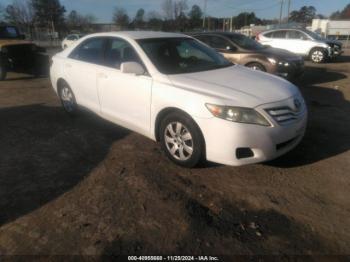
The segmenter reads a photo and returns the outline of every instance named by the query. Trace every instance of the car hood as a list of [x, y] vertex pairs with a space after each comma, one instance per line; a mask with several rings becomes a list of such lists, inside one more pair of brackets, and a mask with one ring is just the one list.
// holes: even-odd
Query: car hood
[[268, 56], [276, 58], [280, 60], [296, 60], [301, 59], [300, 56], [286, 50], [277, 48], [268, 47], [260, 50], [259, 49], [259, 53]]
[[177, 75], [170, 75], [169, 78], [173, 85], [179, 88], [187, 89], [204, 95], [208, 95], [213, 97], [222, 99], [226, 101], [227, 105], [231, 105], [249, 107], [255, 107], [264, 104], [284, 100], [293, 96], [299, 94], [299, 89], [289, 82], [279, 77], [262, 72], [252, 70], [238, 65], [234, 65], [226, 68], [215, 70], [193, 73]]
[[340, 41], [334, 40], [325, 40], [326, 43], [331, 46], [334, 45], [342, 46], [342, 43]]

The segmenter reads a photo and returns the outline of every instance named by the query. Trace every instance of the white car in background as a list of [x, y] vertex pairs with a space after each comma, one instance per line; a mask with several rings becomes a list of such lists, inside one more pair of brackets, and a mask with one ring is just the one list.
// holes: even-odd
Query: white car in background
[[79, 34], [71, 34], [69, 35], [63, 40], [61, 45], [63, 50], [69, 47], [75, 42], [79, 40], [79, 39], [83, 37], [83, 35]]
[[74, 115], [80, 106], [90, 110], [110, 121], [139, 133], [160, 143], [167, 156], [175, 163], [187, 167], [193, 167], [203, 160], [237, 166], [270, 160], [284, 154], [296, 146], [304, 136], [307, 120], [307, 109], [303, 98], [297, 87], [291, 83], [278, 77], [233, 64], [212, 49], [191, 37], [179, 34], [156, 32], [122, 32], [93, 34], [83, 38], [74, 46], [54, 55], [51, 70], [51, 82], [66, 111]]
[[277, 29], [263, 32], [257, 35], [256, 40], [262, 44], [276, 48], [284, 49], [294, 53], [305, 57], [309, 57], [312, 62], [316, 63], [320, 63], [324, 62], [328, 59], [341, 55], [342, 51], [342, 44], [337, 41], [327, 40], [323, 38], [315, 33], [305, 29]]

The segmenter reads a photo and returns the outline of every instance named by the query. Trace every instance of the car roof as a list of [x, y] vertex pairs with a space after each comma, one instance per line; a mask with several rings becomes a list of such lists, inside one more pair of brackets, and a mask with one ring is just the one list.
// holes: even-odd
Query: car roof
[[262, 34], [264, 34], [277, 31], [293, 31], [291, 30], [301, 31], [307, 33], [307, 31], [303, 29], [299, 28], [275, 28], [277, 29], [273, 29], [262, 32]]
[[215, 35], [228, 36], [233, 35], [242, 36], [243, 34], [232, 32], [197, 32], [199, 33], [195, 33], [189, 34], [194, 36], [199, 35]]
[[121, 31], [119, 32], [111, 32], [92, 34], [88, 36], [91, 37], [105, 36], [114, 37], [123, 37], [135, 40], [142, 39], [163, 38], [169, 38], [188, 37], [186, 35], [178, 33], [172, 33], [153, 31]]

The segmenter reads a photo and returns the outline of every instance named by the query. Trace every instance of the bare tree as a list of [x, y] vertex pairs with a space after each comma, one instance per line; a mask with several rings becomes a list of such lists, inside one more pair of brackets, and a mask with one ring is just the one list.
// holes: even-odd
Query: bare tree
[[185, 11], [189, 10], [188, 9], [187, 0], [181, 0], [174, 2], [174, 8], [173, 6], [174, 12], [174, 18], [177, 19], [180, 17], [186, 16], [185, 15]]
[[34, 22], [34, 12], [33, 7], [30, 2], [31, 1], [23, 0], [13, 0], [12, 4], [8, 5], [6, 9], [5, 18], [9, 23], [11, 23], [22, 26], [32, 26]]
[[173, 13], [174, 15], [174, 5], [172, 0], [164, 0], [164, 1], [162, 5], [162, 9], [166, 20], [173, 20], [174, 18]]
[[129, 25], [129, 17], [125, 9], [121, 8], [115, 8], [115, 10], [113, 16], [113, 21], [114, 21], [116, 25], [120, 26], [122, 29], [128, 27]]
[[0, 4], [0, 23], [2, 23], [4, 19], [4, 16], [5, 10], [3, 6], [3, 5]]
[[77, 12], [78, 11], [72, 10], [68, 15], [66, 19], [66, 24], [69, 30], [78, 30], [89, 31], [89, 30], [91, 26], [96, 20], [96, 18], [92, 15], [90, 14], [86, 15], [82, 15]]

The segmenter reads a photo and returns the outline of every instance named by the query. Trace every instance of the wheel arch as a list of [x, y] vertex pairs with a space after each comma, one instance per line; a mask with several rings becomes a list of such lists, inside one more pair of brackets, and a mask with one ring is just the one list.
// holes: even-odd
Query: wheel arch
[[65, 79], [61, 78], [59, 78], [56, 83], [56, 88], [57, 94], [60, 90], [65, 84], [69, 86], [69, 85]]
[[162, 121], [168, 114], [176, 112], [184, 115], [193, 121], [197, 127], [200, 132], [202, 138], [205, 146], [205, 141], [204, 136], [201, 129], [196, 121], [186, 112], [178, 108], [174, 107], [167, 107], [163, 109], [157, 114], [155, 121], [154, 130], [154, 132], [156, 141], [159, 142], [160, 140], [160, 135], [159, 131], [160, 127]]
[[174, 107], [167, 107], [163, 109], [157, 114], [155, 121], [154, 130], [154, 132], [156, 141], [159, 142], [160, 140], [160, 133], [159, 131], [162, 120], [165, 117], [169, 114], [175, 112], [182, 114], [191, 119], [198, 129], [203, 143], [203, 156], [206, 160], [206, 143], [205, 138], [201, 129], [197, 122], [186, 112], [178, 108]]

